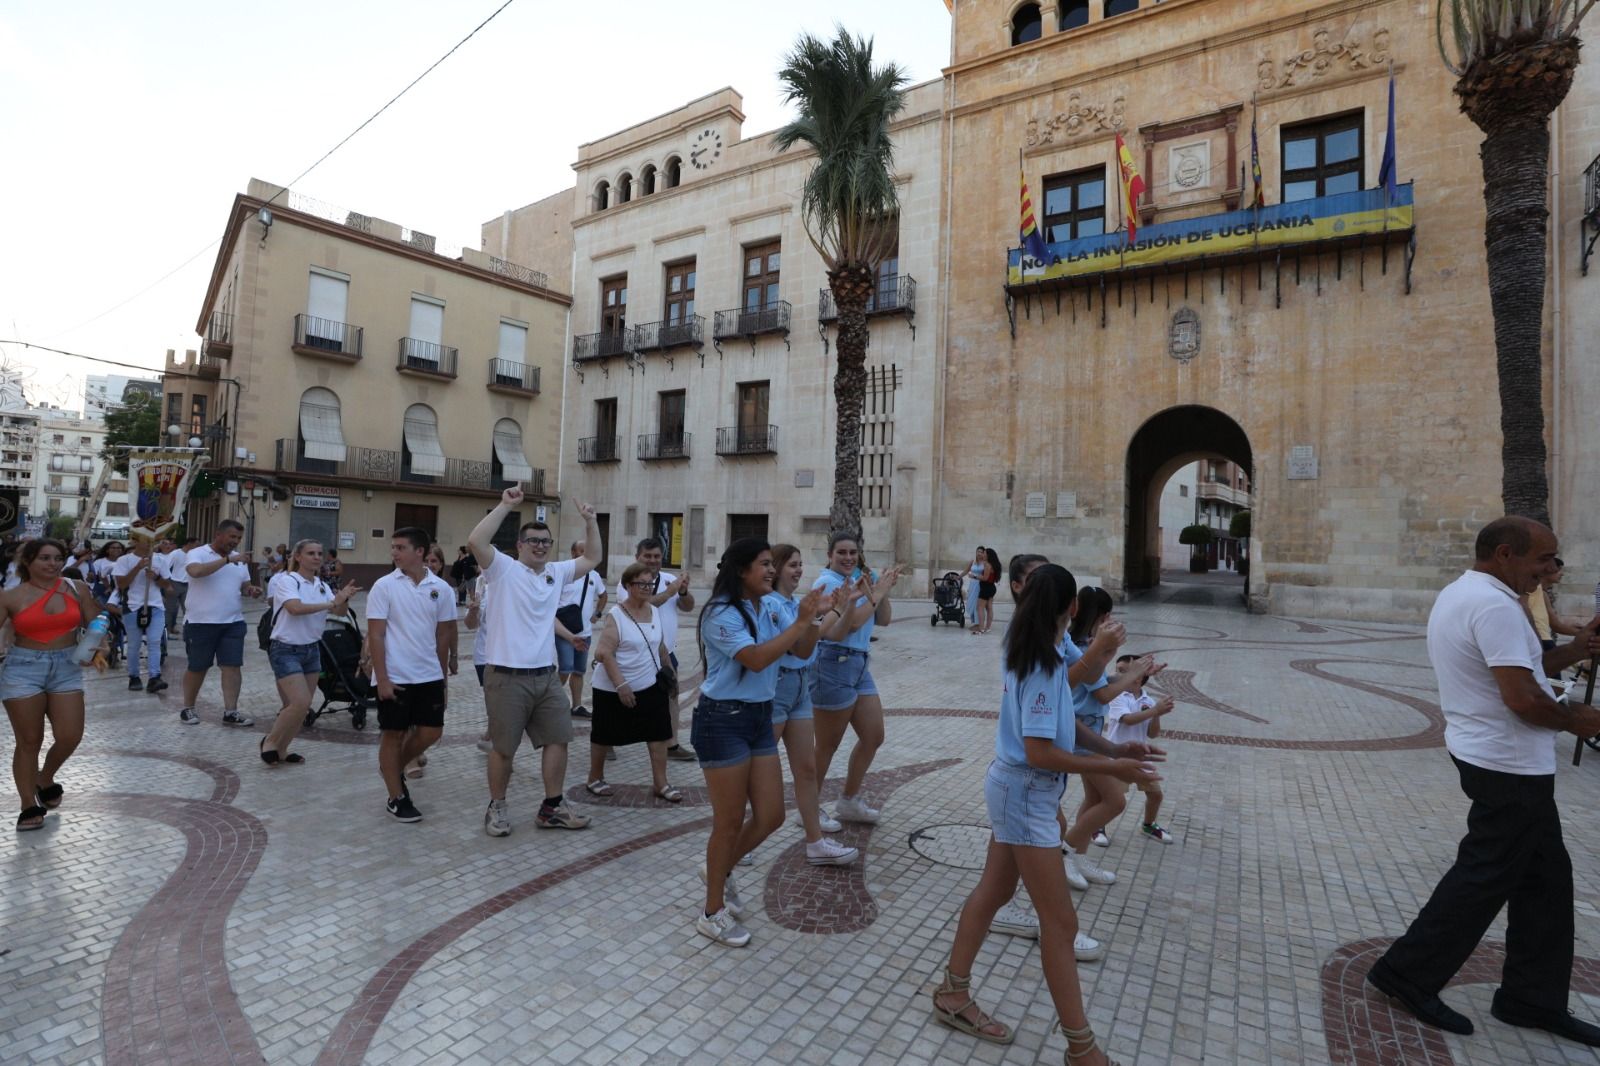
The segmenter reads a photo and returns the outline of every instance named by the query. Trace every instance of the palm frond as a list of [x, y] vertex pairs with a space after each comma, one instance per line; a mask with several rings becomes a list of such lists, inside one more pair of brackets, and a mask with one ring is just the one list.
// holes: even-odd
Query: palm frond
[[1596, 0], [1436, 0], [1436, 41], [1445, 66], [1459, 78], [1475, 64], [1515, 49], [1572, 37]]
[[905, 105], [906, 73], [897, 65], [874, 66], [872, 41], [836, 27], [834, 40], [827, 43], [810, 34], [801, 34], [779, 73], [786, 103], [798, 104], [798, 117], [774, 133], [774, 145], [780, 153], [801, 144], [815, 153], [817, 159], [800, 193], [802, 220], [809, 237], [831, 271], [844, 264], [874, 267], [892, 242], [898, 203], [893, 174], [894, 150], [889, 127]]

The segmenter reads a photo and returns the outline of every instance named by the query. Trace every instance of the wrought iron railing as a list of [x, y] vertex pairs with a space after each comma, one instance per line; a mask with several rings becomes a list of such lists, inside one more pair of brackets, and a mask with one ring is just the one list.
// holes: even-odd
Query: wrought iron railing
[[[883, 276], [869, 298], [866, 309], [867, 315], [904, 313], [910, 315], [915, 313], [916, 280], [909, 274]], [[819, 322], [831, 322], [837, 319], [837, 305], [831, 289], [821, 289], [819, 293]]]
[[219, 312], [213, 312], [207, 323], [206, 346], [208, 353], [212, 348], [232, 350], [234, 314]]
[[579, 362], [601, 359], [622, 355], [630, 350], [631, 331], [625, 329], [582, 335], [575, 335], [573, 339], [573, 362]]
[[579, 463], [592, 463], [621, 461], [621, 436], [597, 436], [579, 439], [578, 458]]
[[678, 322], [660, 321], [640, 324], [633, 327], [632, 351], [639, 352], [668, 349], [676, 347], [701, 345], [704, 339], [704, 318], [696, 313]]
[[459, 349], [410, 337], [401, 337], [398, 344], [398, 369], [405, 371], [414, 371], [444, 377], [455, 378]]
[[509, 360], [496, 358], [489, 361], [488, 384], [492, 388], [503, 388], [538, 394], [540, 390], [540, 368]]
[[519, 484], [523, 486], [525, 493], [535, 496], [544, 496], [545, 472], [543, 468], [532, 468], [530, 479], [520, 482], [516, 482], [500, 476], [492, 477], [490, 487], [494, 491], [501, 492], [512, 485]]
[[297, 438], [283, 438], [276, 441], [274, 469], [279, 472], [293, 472], [341, 477], [361, 482], [383, 485], [413, 483], [488, 492], [493, 490], [492, 466], [489, 461], [447, 458], [444, 474], [435, 476], [415, 474], [403, 463], [402, 453], [393, 450], [346, 446], [346, 458], [342, 461], [316, 459], [305, 457], [303, 442]]
[[639, 436], [637, 444], [637, 457], [641, 460], [657, 460], [686, 459], [690, 457], [691, 433], [681, 432], [673, 433], [644, 434]]
[[718, 455], [751, 455], [775, 453], [778, 427], [770, 425], [741, 425], [733, 427], [719, 427], [716, 432], [716, 451]]
[[363, 331], [361, 327], [304, 314], [297, 314], [294, 319], [294, 346], [300, 349], [337, 356], [352, 360], [361, 358], [362, 352]]
[[788, 333], [790, 328], [791, 306], [788, 301], [779, 300], [759, 309], [737, 308], [715, 312], [714, 337], [718, 339], [753, 336], [770, 333]]

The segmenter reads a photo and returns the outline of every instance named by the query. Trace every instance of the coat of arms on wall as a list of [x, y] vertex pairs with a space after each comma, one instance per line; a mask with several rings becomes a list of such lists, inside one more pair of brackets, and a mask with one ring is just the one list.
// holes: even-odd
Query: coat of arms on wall
[[1201, 340], [1201, 328], [1199, 315], [1192, 308], [1184, 307], [1174, 313], [1169, 328], [1169, 355], [1186, 366], [1199, 352]]

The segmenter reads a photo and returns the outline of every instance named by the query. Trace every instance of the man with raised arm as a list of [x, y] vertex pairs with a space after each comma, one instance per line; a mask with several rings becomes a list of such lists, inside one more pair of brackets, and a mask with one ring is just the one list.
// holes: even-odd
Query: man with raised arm
[[524, 498], [520, 485], [505, 489], [500, 504], [478, 523], [467, 542], [493, 595], [494, 608], [483, 621], [487, 662], [484, 685], [490, 743], [487, 773], [490, 798], [483, 825], [490, 836], [508, 836], [512, 828], [505, 801], [515, 753], [524, 735], [536, 747], [542, 747], [542, 776], [545, 795], [535, 823], [542, 828], [584, 829], [590, 821], [562, 803], [569, 745], [573, 735], [569, 700], [559, 679], [555, 637], [555, 616], [564, 584], [584, 579], [601, 561], [601, 539], [593, 507], [581, 502], [575, 505], [585, 524], [583, 555], [550, 563], [553, 535], [544, 521], [523, 522], [518, 529], [515, 560], [497, 550], [491, 541], [506, 517]]

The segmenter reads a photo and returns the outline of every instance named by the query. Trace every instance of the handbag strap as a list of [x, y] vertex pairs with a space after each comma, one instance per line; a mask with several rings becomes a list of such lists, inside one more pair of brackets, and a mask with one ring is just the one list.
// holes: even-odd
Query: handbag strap
[[[616, 609], [620, 611], [632, 622], [646, 644], [652, 660], [658, 674], [661, 668], [659, 659], [654, 648], [649, 646], [649, 637], [644, 631], [641, 624], [629, 614], [624, 606], [619, 604]], [[652, 607], [653, 614], [655, 609]]]

